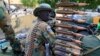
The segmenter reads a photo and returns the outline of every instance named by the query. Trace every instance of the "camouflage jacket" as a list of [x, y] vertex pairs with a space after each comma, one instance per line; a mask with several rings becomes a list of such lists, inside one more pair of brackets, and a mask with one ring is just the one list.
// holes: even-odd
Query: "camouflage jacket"
[[0, 0], [0, 8], [1, 6], [4, 10], [4, 13], [5, 17], [2, 22], [1, 20], [0, 23], [0, 28], [2, 24], [11, 25], [10, 23], [11, 21], [10, 16], [7, 9], [6, 4], [3, 0]]
[[0, 0], [0, 7], [3, 7], [4, 10], [6, 10], [6, 8], [3, 0]]
[[27, 38], [26, 52], [26, 55], [24, 56], [43, 56], [43, 54], [44, 48], [42, 44], [43, 44], [46, 39], [48, 39], [50, 43], [54, 42], [54, 39], [55, 35], [51, 29], [51, 28], [46, 22], [39, 20], [38, 19], [36, 24]]

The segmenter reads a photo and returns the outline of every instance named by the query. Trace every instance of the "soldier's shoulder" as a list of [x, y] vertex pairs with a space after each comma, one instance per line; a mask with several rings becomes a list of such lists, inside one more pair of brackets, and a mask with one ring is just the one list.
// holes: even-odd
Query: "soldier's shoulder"
[[43, 21], [42, 21], [40, 21], [39, 24], [39, 26], [44, 26], [45, 27], [49, 25], [45, 22]]
[[45, 30], [47, 28], [48, 24], [45, 22], [41, 21], [38, 26], [39, 28]]
[[41, 23], [44, 25], [49, 25], [45, 22]]

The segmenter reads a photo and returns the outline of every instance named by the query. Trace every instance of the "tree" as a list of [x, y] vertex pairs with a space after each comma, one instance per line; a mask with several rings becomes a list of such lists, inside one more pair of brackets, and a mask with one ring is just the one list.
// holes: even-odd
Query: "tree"
[[22, 4], [27, 7], [34, 7], [38, 4], [38, 0], [21, 0]]
[[52, 8], [55, 8], [56, 3], [60, 0], [40, 0], [39, 3], [46, 3], [50, 4]]

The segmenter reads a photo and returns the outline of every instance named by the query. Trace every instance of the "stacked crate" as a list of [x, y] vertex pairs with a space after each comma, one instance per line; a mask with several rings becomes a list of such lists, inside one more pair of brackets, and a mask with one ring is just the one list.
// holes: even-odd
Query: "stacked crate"
[[[58, 16], [56, 17], [57, 21], [55, 25], [56, 27], [56, 32], [58, 36], [59, 34], [68, 38], [73, 38], [71, 39], [79, 40], [85, 36], [81, 34], [74, 32], [77, 30], [86, 30], [86, 28], [79, 26], [75, 26], [72, 24], [78, 21], [75, 21], [70, 18], [68, 18], [68, 15], [77, 14], [78, 14], [77, 10], [76, 12], [74, 8], [80, 6], [84, 6], [87, 4], [83, 3], [79, 3], [71, 2], [68, 0], [62, 0], [56, 4], [57, 9], [58, 7], [57, 11], [56, 11]], [[83, 49], [81, 49], [79, 44], [77, 44], [74, 42], [64, 41], [66, 40], [61, 39], [56, 41], [55, 49], [56, 51], [55, 52], [57, 56], [80, 56], [81, 54], [81, 50]]]

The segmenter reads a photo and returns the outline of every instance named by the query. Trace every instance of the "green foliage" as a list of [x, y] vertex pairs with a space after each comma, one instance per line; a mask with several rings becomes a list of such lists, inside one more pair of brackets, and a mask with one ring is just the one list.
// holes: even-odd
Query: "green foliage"
[[21, 0], [22, 4], [27, 7], [32, 7], [37, 5], [38, 4], [42, 3], [46, 3], [50, 4], [52, 8], [55, 8], [55, 4], [60, 0]]
[[40, 0], [39, 3], [46, 3], [50, 4], [52, 8], [55, 8], [55, 4], [60, 0]]
[[[21, 2], [22, 2], [24, 6], [31, 7], [35, 6], [39, 3], [46, 3], [50, 4], [52, 8], [55, 8], [55, 4], [60, 0], [21, 0]], [[89, 9], [93, 9], [97, 8], [98, 5], [100, 5], [100, 0], [69, 0], [72, 2], [82, 2], [89, 3], [89, 5], [84, 7], [84, 8]]]
[[[100, 0], [68, 0], [72, 2], [77, 2], [88, 3], [90, 5], [83, 7], [86, 9], [93, 9], [97, 8], [98, 5], [100, 5]], [[52, 8], [55, 8], [55, 4], [59, 1], [61, 0], [39, 0], [39, 3], [46, 3], [50, 4]]]
[[37, 5], [38, 4], [38, 0], [21, 0], [22, 4], [27, 7], [32, 7]]

